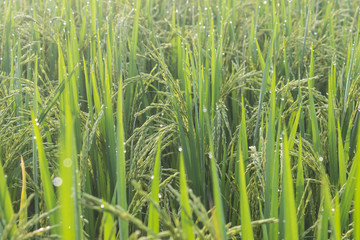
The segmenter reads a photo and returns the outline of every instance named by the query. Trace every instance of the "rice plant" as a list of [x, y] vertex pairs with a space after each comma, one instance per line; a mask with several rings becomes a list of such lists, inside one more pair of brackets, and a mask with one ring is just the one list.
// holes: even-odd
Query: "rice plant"
[[72, 1], [68, 0], [5, 0], [0, 6], [0, 239], [275, 239], [360, 239], [360, 93], [360, 9], [356, 0], [265, 0], [236, 1], [232, 0], [111, 0]]

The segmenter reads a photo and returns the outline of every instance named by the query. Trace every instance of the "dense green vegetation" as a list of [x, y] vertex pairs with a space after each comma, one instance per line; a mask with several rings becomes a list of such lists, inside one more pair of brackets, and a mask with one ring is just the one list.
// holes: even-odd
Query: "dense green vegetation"
[[4, 0], [0, 6], [0, 239], [13, 239], [228, 239], [360, 239], [360, 174], [360, 127], [360, 75], [359, 6], [356, 0], [271, 0], [266, 1], [208, 0], [171, 1], [167, 0], [84, 0]]

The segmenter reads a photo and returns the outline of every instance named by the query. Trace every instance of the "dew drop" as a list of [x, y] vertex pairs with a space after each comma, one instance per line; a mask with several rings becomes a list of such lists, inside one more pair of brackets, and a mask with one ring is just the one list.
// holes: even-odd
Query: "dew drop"
[[68, 168], [72, 166], [72, 160], [69, 158], [65, 158], [63, 161], [64, 166]]
[[53, 180], [53, 185], [56, 187], [58, 187], [62, 185], [63, 180], [59, 177], [55, 177]]

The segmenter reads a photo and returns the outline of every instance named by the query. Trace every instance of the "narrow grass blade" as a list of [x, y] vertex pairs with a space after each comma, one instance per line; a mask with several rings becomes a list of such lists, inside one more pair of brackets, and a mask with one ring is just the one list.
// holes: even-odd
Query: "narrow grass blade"
[[[36, 56], [35, 63], [35, 67], [33, 75], [34, 88], [33, 99], [33, 108], [34, 114], [37, 118], [38, 112], [38, 63], [38, 59]], [[32, 148], [33, 146], [33, 155], [32, 159], [33, 175], [34, 184], [38, 186], [38, 159], [37, 152], [35, 146], [36, 145], [35, 140], [35, 135], [33, 131]], [[38, 214], [39, 210], [39, 197], [36, 193], [34, 202], [35, 206], [35, 214]]]
[[265, 62], [261, 52], [260, 46], [259, 45], [257, 39], [255, 39], [256, 47], [257, 47], [258, 57], [260, 58], [258, 58], [260, 62], [262, 70], [263, 72], [265, 69]]
[[[157, 151], [155, 159], [154, 171], [152, 176], [151, 199], [154, 203], [159, 204], [159, 191], [160, 175], [161, 155], [161, 137], [159, 137]], [[151, 201], [150, 205], [148, 221], [148, 227], [155, 233], [159, 233], [159, 215], [158, 211]]]
[[[79, 188], [78, 182], [79, 182], [77, 170], [77, 146], [74, 125], [75, 127], [76, 111], [74, 108], [74, 96], [73, 92], [77, 88], [73, 89], [74, 85], [70, 81], [65, 87], [63, 98], [64, 119], [62, 120], [60, 140], [60, 157], [59, 161], [60, 177], [54, 178], [55, 185], [60, 187], [59, 192], [59, 198], [61, 206], [60, 210], [59, 223], [61, 220], [61, 237], [64, 239], [77, 239], [81, 240], [83, 237], [81, 219], [81, 213], [78, 194]], [[63, 62], [59, 62], [59, 68], [66, 72], [66, 68]], [[70, 80], [74, 82], [74, 79]]]
[[284, 154], [283, 179], [283, 183], [284, 205], [283, 205], [285, 216], [285, 239], [298, 239], [298, 228], [296, 210], [294, 195], [293, 183], [293, 179], [291, 171], [291, 165], [289, 151], [288, 140], [287, 135], [285, 130], [284, 137]]
[[[9, 224], [13, 218], [14, 214], [12, 203], [8, 189], [6, 176], [4, 173], [1, 159], [0, 159], [0, 209], [0, 218], [4, 220], [5, 224]], [[17, 230], [17, 226], [13, 225], [9, 235], [11, 237]], [[0, 158], [1, 158], [1, 155], [0, 154]]]
[[267, 123], [266, 145], [265, 156], [266, 160], [265, 181], [265, 202], [264, 217], [269, 219], [271, 210], [271, 197], [272, 199], [271, 193], [272, 187], [273, 173], [275, 152], [275, 118], [276, 98], [275, 94], [276, 71], [274, 70], [271, 82], [270, 95], [270, 108], [269, 119]]
[[[44, 147], [41, 134], [39, 128], [39, 124], [37, 119], [35, 119], [33, 112], [32, 115], [32, 123], [34, 131], [34, 137], [36, 142], [39, 160], [40, 176], [42, 183], [44, 194], [44, 199], [47, 212], [53, 209], [57, 206], [55, 193], [54, 190], [53, 186], [49, 169], [49, 165], [45, 154]], [[50, 222], [53, 226], [57, 223], [56, 218], [54, 214], [53, 214], [49, 216], [50, 218]]]
[[181, 209], [181, 224], [183, 232], [183, 235], [184, 239], [188, 239], [191, 240], [195, 239], [195, 238], [192, 225], [193, 225], [192, 218], [192, 213], [191, 208], [189, 202], [188, 192], [187, 188], [186, 177], [184, 162], [183, 155], [181, 151], [180, 156], [180, 187], [181, 203], [180, 201]]
[[310, 116], [311, 126], [312, 132], [313, 146], [315, 151], [320, 155], [321, 155], [322, 150], [321, 152], [320, 137], [318, 123], [318, 121], [316, 115], [314, 100], [311, 88], [309, 84], [309, 90]]
[[342, 231], [344, 230], [346, 226], [348, 226], [349, 221], [349, 217], [348, 214], [351, 208], [352, 201], [355, 193], [356, 183], [356, 176], [358, 169], [358, 162], [354, 160], [345, 186], [344, 191], [341, 198], [340, 205], [341, 221], [341, 225]]
[[311, 1], [309, 1], [307, 14], [306, 15], [306, 24], [305, 24], [303, 45], [301, 56], [300, 68], [300, 72], [299, 76], [301, 77], [303, 73], [304, 58], [305, 52], [306, 43], [308, 32], [308, 25], [311, 12]]
[[103, 81], [102, 85], [104, 94], [105, 116], [104, 120], [105, 126], [105, 134], [104, 132], [107, 148], [107, 163], [108, 171], [110, 179], [110, 188], [112, 193], [114, 189], [116, 184], [116, 150], [115, 141], [116, 137], [115, 133], [114, 122], [113, 110], [111, 96], [110, 80], [107, 63], [106, 58], [104, 65], [105, 69]]
[[266, 59], [265, 68], [263, 72], [260, 94], [259, 98], [258, 109], [257, 113], [256, 124], [254, 132], [254, 138], [253, 140], [254, 144], [252, 145], [256, 146], [259, 137], [258, 135], [260, 119], [261, 119], [261, 115], [263, 102], [266, 90], [267, 83], [269, 75], [269, 72], [271, 60], [273, 53], [273, 44], [274, 40], [277, 35], [276, 27], [273, 31], [270, 44], [269, 47], [268, 53]]
[[338, 203], [338, 198], [335, 199], [335, 203], [332, 203], [332, 197], [330, 191], [330, 185], [328, 179], [328, 177], [325, 172], [325, 170], [322, 166], [321, 170], [322, 178], [322, 188], [323, 204], [323, 208], [320, 213], [321, 215], [320, 220], [319, 233], [319, 237], [322, 239], [328, 239], [329, 232], [328, 227], [328, 222], [330, 222], [331, 230], [331, 235], [332, 235], [331, 239], [335, 239], [340, 240], [341, 238], [341, 232], [339, 218], [338, 212], [339, 214]]
[[239, 180], [238, 178], [240, 197], [240, 208], [242, 232], [242, 238], [245, 239], [249, 239], [249, 240], [253, 239], [253, 232], [251, 224], [251, 218], [249, 205], [246, 188], [246, 183], [245, 172], [244, 161], [242, 152], [241, 147], [241, 142], [247, 140], [245, 139], [241, 139], [240, 134], [239, 136], [238, 153], [239, 159], [238, 157], [239, 165], [239, 175], [238, 173]]
[[302, 107], [300, 107], [297, 112], [296, 115], [294, 122], [292, 125], [289, 138], [289, 151], [292, 151], [293, 149], [294, 144], [295, 142], [295, 138], [299, 124], [299, 120], [301, 111], [302, 111]]
[[[357, 183], [356, 179], [358, 171], [359, 166], [358, 168], [359, 161], [357, 161], [359, 156], [359, 145], [358, 143], [358, 148], [355, 156], [356, 156], [353, 160], [351, 168], [344, 189], [343, 194], [341, 198], [340, 205], [341, 223], [342, 233], [347, 226], [348, 226], [348, 222], [349, 218], [348, 214], [351, 208], [352, 202], [355, 192], [356, 186], [357, 188]], [[359, 133], [360, 129], [358, 125], [358, 135], [357, 133], [358, 142], [359, 144], [360, 135]]]
[[[248, 140], [246, 129], [246, 124], [245, 109], [244, 98], [242, 95], [241, 106], [241, 121], [240, 134], [241, 134], [240, 138], [244, 140], [241, 141], [241, 148], [243, 156], [244, 163], [244, 167], [246, 167], [247, 166], [249, 162], [248, 157], [248, 147], [247, 138]], [[246, 177], [246, 183], [248, 183], [249, 179], [249, 175], [247, 172]]]
[[115, 240], [116, 238], [115, 229], [116, 229], [113, 216], [109, 213], [108, 212], [104, 212], [103, 216], [104, 234], [104, 239], [109, 240]]
[[21, 162], [22, 180], [22, 185], [20, 203], [20, 210], [22, 210], [22, 212], [19, 217], [19, 224], [20, 226], [26, 224], [27, 220], [27, 209], [23, 209], [24, 206], [27, 200], [26, 189], [26, 175], [25, 164], [22, 155], [20, 155]]
[[[136, 57], [136, 53], [138, 37], [139, 20], [139, 16], [141, 9], [141, 1], [137, 0], [135, 6], [135, 16], [133, 26], [132, 36], [131, 41], [131, 45], [129, 46], [130, 50], [130, 60], [129, 58], [130, 63], [129, 64], [128, 77], [133, 77], [137, 75]], [[127, 88], [125, 99], [125, 114], [126, 119], [125, 121], [127, 125], [128, 123], [129, 125], [132, 102], [134, 95], [135, 88], [134, 84], [129, 84]]]
[[348, 100], [351, 83], [352, 78], [351, 77], [354, 59], [355, 53], [355, 39], [354, 41], [351, 45], [351, 42], [349, 42], [349, 50], [351, 46], [351, 58], [349, 54], [348, 57], [348, 61], [347, 59], [348, 64], [347, 69], [347, 75], [345, 89], [343, 104], [343, 106], [341, 118], [342, 123], [344, 122], [347, 108], [348, 104]]
[[336, 130], [334, 110], [335, 93], [336, 91], [335, 87], [336, 87], [335, 77], [336, 71], [336, 65], [332, 64], [331, 68], [331, 72], [329, 77], [328, 86], [328, 128], [329, 150], [329, 155], [330, 175], [330, 179], [332, 184], [337, 184], [339, 179], [338, 178], [339, 174], [337, 154], [336, 152], [337, 148], [336, 139]]
[[[277, 219], [279, 218], [279, 203], [282, 201], [283, 197], [282, 197], [279, 202], [279, 187], [280, 181], [279, 183], [280, 175], [280, 149], [281, 141], [280, 143], [282, 127], [282, 123], [280, 120], [278, 123], [276, 136], [277, 135], [276, 141], [275, 152], [274, 164], [272, 174], [273, 179], [272, 182], [272, 187], [271, 200], [272, 204], [271, 211], [270, 215]], [[269, 230], [269, 238], [271, 239], [275, 239], [280, 237], [279, 232], [279, 225], [281, 226], [282, 225], [278, 223], [274, 223], [270, 225]], [[279, 115], [282, 111], [283, 102], [282, 102], [280, 108], [279, 113]], [[280, 213], [282, 213], [281, 210], [280, 208]], [[283, 220], [283, 216], [281, 216], [282, 218]]]
[[214, 148], [212, 140], [210, 124], [209, 116], [208, 115], [206, 111], [205, 115], [205, 119], [208, 135], [208, 139], [210, 147], [209, 157], [210, 159], [211, 175], [213, 192], [214, 204], [215, 210], [213, 218], [215, 231], [215, 235], [214, 238], [218, 239], [222, 239], [226, 240], [227, 238], [225, 224], [224, 213], [222, 201], [222, 197], [220, 188], [218, 175], [217, 170], [216, 161], [214, 155]]
[[[360, 239], [360, 179], [360, 169], [359, 167], [357, 168], [356, 179], [355, 195], [354, 200], [354, 239]], [[360, 124], [358, 125], [357, 134], [357, 148], [356, 153], [354, 158], [354, 162], [360, 162]]]
[[344, 148], [342, 140], [341, 128], [338, 120], [337, 128], [338, 126], [338, 150], [339, 168], [339, 182], [340, 186], [344, 186], [345, 182], [346, 184], [346, 179], [347, 165], [345, 159], [345, 155]]
[[[126, 172], [125, 149], [125, 145], [123, 112], [123, 98], [122, 79], [120, 76], [118, 92], [117, 107], [117, 175], [117, 197], [118, 205], [122, 207], [125, 210], [127, 210]], [[124, 221], [125, 220], [118, 219], [120, 226], [120, 239], [126, 240], [128, 237], [128, 222]]]
[[327, 181], [327, 179], [323, 177], [323, 184], [321, 189], [322, 191], [322, 201], [320, 207], [321, 207], [319, 213], [319, 223], [317, 235], [317, 239], [320, 240], [324, 240], [328, 239], [329, 217], [330, 219], [329, 204], [329, 200], [330, 196], [329, 195], [329, 191]]
[[[301, 200], [303, 196], [304, 190], [304, 176], [303, 172], [302, 153], [302, 141], [300, 136], [299, 143], [298, 158], [297, 169], [296, 188], [296, 210], [297, 208], [299, 212], [302, 213], [301, 209], [303, 208], [301, 204]], [[299, 216], [300, 220], [299, 221], [299, 226], [298, 228], [299, 232], [299, 236], [303, 236], [302, 235], [305, 229], [305, 222], [303, 218], [303, 216]]]
[[341, 223], [340, 214], [339, 199], [339, 195], [337, 192], [335, 197], [334, 204], [334, 208], [332, 210], [334, 213], [334, 224], [335, 238], [336, 240], [340, 240], [341, 238]]

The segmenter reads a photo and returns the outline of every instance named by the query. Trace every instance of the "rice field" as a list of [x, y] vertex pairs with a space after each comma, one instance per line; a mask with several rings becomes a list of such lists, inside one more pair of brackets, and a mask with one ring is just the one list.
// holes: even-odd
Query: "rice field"
[[121, 239], [269, 239], [360, 239], [360, 113], [360, 9], [358, 0], [132, 0], [27, 0], [5, 0], [0, 3], [0, 239]]

